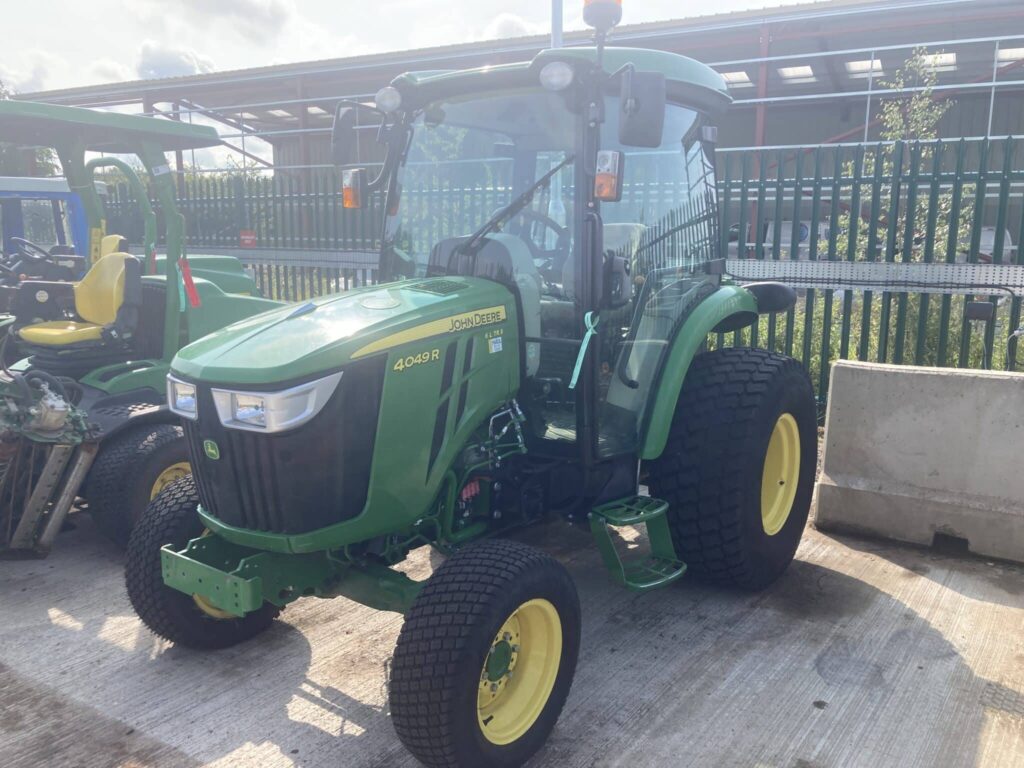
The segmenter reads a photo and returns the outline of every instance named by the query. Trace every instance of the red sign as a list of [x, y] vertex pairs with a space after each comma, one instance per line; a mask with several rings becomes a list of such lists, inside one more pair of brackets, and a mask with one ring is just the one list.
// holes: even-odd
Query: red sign
[[255, 231], [251, 230], [240, 230], [239, 235], [239, 246], [243, 248], [257, 248], [257, 239]]

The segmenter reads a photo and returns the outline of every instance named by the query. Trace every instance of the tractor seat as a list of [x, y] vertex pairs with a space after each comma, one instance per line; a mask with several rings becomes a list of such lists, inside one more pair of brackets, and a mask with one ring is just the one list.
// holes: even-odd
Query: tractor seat
[[[79, 282], [72, 284], [75, 317], [39, 322], [23, 326], [18, 332], [21, 339], [30, 344], [49, 347], [75, 345], [84, 342], [116, 342], [129, 338], [137, 325], [138, 309], [141, 302], [141, 266], [135, 257], [126, 253], [113, 253], [99, 259]], [[30, 290], [44, 284], [32, 283]]]
[[111, 234], [103, 237], [100, 242], [100, 252], [98, 260], [108, 255], [116, 253], [126, 253], [128, 249], [128, 242], [126, 238], [117, 234]]

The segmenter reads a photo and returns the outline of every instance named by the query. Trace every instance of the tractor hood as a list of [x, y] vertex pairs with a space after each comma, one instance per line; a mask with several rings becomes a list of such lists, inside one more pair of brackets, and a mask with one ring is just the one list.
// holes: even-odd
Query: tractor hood
[[410, 280], [361, 289], [282, 307], [227, 326], [181, 349], [172, 362], [172, 372], [188, 379], [217, 384], [271, 389], [280, 384], [306, 379], [336, 370], [350, 360], [383, 352], [401, 344], [440, 337], [470, 325], [495, 322], [494, 312], [503, 318], [514, 315], [510, 290], [497, 283], [479, 278], [445, 278]]

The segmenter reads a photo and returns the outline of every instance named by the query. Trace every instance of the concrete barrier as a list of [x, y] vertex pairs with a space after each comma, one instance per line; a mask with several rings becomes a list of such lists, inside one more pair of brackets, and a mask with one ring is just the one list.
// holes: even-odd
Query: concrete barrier
[[939, 534], [965, 540], [970, 553], [1024, 562], [1024, 375], [998, 372], [912, 367], [841, 361], [833, 365], [826, 422], [823, 467], [817, 486], [815, 520], [819, 529], [871, 534], [931, 546]]

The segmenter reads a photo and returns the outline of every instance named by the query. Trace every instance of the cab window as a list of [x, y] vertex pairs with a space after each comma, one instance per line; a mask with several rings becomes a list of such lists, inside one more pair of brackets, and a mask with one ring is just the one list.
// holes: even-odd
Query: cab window
[[24, 238], [48, 250], [56, 245], [70, 242], [65, 228], [65, 218], [61, 201], [43, 199], [37, 200], [26, 199], [21, 202], [24, 231]]

